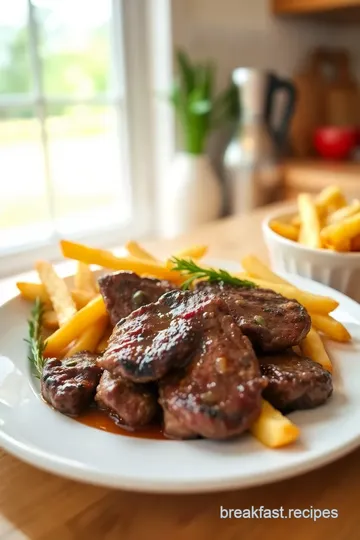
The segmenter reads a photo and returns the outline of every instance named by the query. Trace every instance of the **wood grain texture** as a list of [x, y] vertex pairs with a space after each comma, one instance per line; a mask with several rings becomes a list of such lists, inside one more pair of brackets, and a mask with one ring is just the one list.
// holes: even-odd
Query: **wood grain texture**
[[335, 163], [318, 160], [290, 160], [283, 165], [283, 178], [285, 195], [287, 199], [295, 197], [301, 192], [306, 192], [316, 194], [326, 187], [333, 185], [339, 185], [348, 199], [360, 198], [360, 184], [359, 180], [360, 170], [360, 163], [341, 162]]
[[[308, 474], [283, 482], [246, 490], [204, 495], [178, 496], [140, 494], [107, 489], [78, 483], [41, 471], [21, 462], [0, 449], [0, 540], [120, 540], [226, 540], [275, 538], [279, 540], [331, 540], [358, 540], [360, 524], [358, 501], [360, 497], [360, 450], [333, 464]], [[263, 209], [249, 216], [228, 219], [203, 227], [187, 237], [174, 241], [146, 243], [146, 247], [159, 256], [165, 256], [178, 249], [194, 243], [210, 243], [210, 256], [228, 258], [238, 260], [247, 253], [255, 253], [265, 259], [266, 253], [259, 224], [270, 209]], [[320, 519], [315, 522], [310, 519], [234, 519], [228, 520], [220, 519], [220, 507], [245, 509], [262, 505], [266, 508], [303, 509], [312, 507], [322, 509], [337, 509], [340, 516], [336, 519]], [[12, 289], [15, 279], [0, 285], [0, 297], [1, 301]]]

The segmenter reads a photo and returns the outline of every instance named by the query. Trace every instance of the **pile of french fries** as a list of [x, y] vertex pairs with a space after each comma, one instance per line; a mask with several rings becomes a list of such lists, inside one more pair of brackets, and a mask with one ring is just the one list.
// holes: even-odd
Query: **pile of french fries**
[[[140, 275], [170, 280], [179, 286], [187, 277], [172, 269], [171, 257], [164, 261], [159, 260], [133, 240], [126, 245], [128, 256], [118, 257], [109, 251], [93, 248], [67, 241], [60, 241], [63, 256], [77, 261], [77, 269], [74, 279], [74, 285], [71, 289], [58, 275], [50, 262], [42, 261], [36, 262], [36, 268], [41, 283], [18, 282], [17, 286], [23, 298], [32, 301], [40, 298], [44, 306], [43, 324], [50, 334], [45, 341], [45, 357], [66, 358], [82, 350], [98, 353], [105, 351], [112, 329], [103, 299], [99, 292], [92, 265], [111, 271], [125, 270], [135, 272]], [[347, 342], [352, 338], [345, 327], [329, 315], [339, 304], [329, 297], [318, 296], [299, 289], [275, 274], [255, 256], [250, 255], [242, 259], [241, 264], [245, 272], [235, 274], [239, 277], [250, 280], [261, 287], [273, 290], [290, 299], [297, 299], [310, 313], [312, 320], [312, 330], [300, 345], [301, 352], [332, 372], [332, 365], [323, 343], [320, 333], [336, 341]], [[268, 403], [263, 401], [262, 413], [250, 430], [255, 437], [270, 448], [277, 448], [291, 443], [298, 439], [300, 433], [298, 427]], [[194, 246], [174, 254], [175, 257], [198, 260], [205, 256], [208, 249], [206, 245]]]
[[299, 194], [297, 200], [298, 214], [286, 221], [272, 220], [270, 226], [272, 230], [283, 237], [312, 248], [325, 249], [340, 252], [360, 252], [360, 201], [355, 199], [348, 203], [340, 188], [336, 186], [331, 186], [326, 188], [315, 198], [306, 193]]

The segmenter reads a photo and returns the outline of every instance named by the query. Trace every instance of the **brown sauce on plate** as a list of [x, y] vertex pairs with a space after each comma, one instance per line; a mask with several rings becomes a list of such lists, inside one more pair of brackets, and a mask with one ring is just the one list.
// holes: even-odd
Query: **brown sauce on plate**
[[162, 440], [168, 440], [163, 433], [160, 424], [153, 424], [140, 429], [134, 430], [116, 423], [116, 420], [110, 416], [106, 412], [93, 408], [75, 419], [75, 420], [85, 425], [110, 433], [131, 437], [151, 439]]

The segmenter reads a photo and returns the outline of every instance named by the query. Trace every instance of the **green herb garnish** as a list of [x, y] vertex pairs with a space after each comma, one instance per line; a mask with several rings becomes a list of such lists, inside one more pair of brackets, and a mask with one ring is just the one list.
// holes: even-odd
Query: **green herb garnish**
[[256, 315], [254, 317], [254, 322], [259, 325], [262, 326], [266, 326], [266, 324], [265, 320], [262, 316]]
[[171, 260], [173, 264], [173, 269], [189, 276], [189, 277], [182, 285], [182, 289], [187, 290], [195, 280], [200, 279], [207, 278], [210, 283], [221, 282], [236, 286], [250, 288], [254, 288], [257, 286], [253, 282], [246, 280], [242, 280], [233, 276], [223, 269], [216, 270], [211, 268], [201, 268], [192, 260], [179, 259], [174, 256]]
[[40, 299], [38, 297], [31, 312], [31, 317], [28, 321], [28, 339], [24, 339], [29, 345], [29, 354], [28, 358], [36, 371], [36, 377], [40, 379], [45, 362], [44, 354], [45, 344], [41, 336], [42, 324], [42, 319], [44, 311], [44, 307]]

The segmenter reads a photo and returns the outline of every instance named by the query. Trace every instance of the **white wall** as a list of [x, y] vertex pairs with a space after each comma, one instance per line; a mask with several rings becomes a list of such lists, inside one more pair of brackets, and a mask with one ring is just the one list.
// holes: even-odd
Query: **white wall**
[[[228, 82], [231, 72], [237, 66], [248, 66], [274, 70], [281, 76], [290, 77], [304, 65], [308, 51], [318, 46], [349, 47], [353, 60], [354, 71], [360, 76], [360, 56], [359, 27], [339, 26], [308, 19], [287, 19], [276, 17], [270, 11], [271, 0], [172, 0], [173, 46], [185, 48], [195, 59], [213, 58], [217, 63], [218, 81], [220, 88]], [[218, 174], [222, 177], [222, 153], [228, 141], [226, 134], [218, 133], [211, 138], [209, 153]]]
[[354, 62], [360, 73], [360, 57], [358, 43], [359, 28], [337, 27], [323, 23], [297, 19], [285, 20], [273, 16], [270, 11], [270, 0], [173, 0], [173, 33], [175, 46], [184, 47], [193, 55], [200, 58], [212, 57], [218, 62], [220, 85], [224, 84], [231, 70], [239, 65], [275, 69], [279, 75], [290, 76], [300, 67], [307, 51], [319, 45], [336, 46], [350, 46], [355, 57]]

